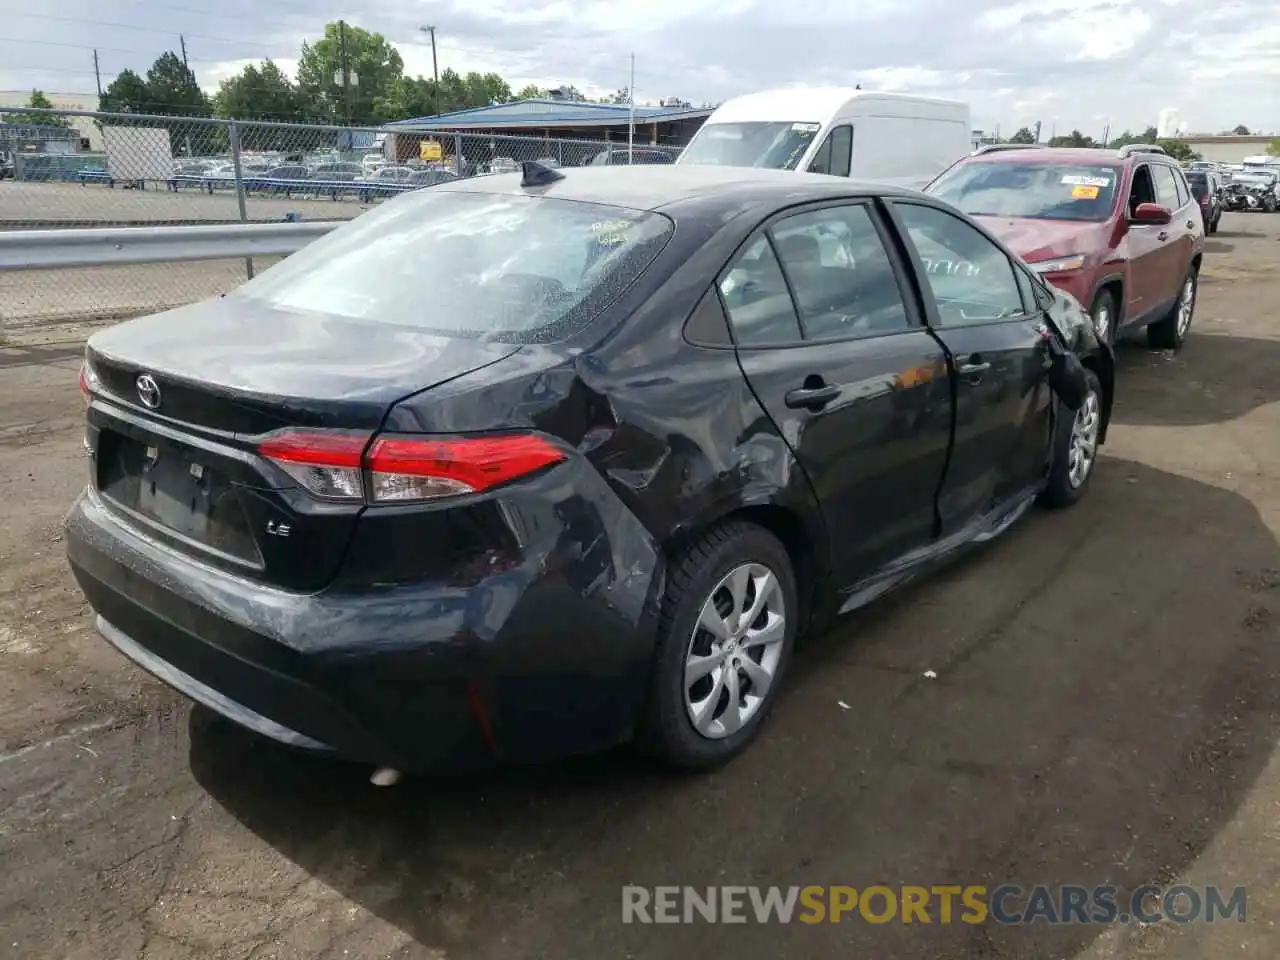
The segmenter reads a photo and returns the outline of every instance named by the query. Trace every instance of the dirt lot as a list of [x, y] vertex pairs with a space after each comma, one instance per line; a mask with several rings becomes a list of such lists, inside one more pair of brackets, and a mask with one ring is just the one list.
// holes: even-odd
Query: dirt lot
[[[1122, 346], [1116, 426], [1086, 502], [1064, 514], [1033, 513], [1004, 538], [942, 575], [875, 606], [803, 649], [765, 735], [744, 758], [716, 776], [673, 781], [625, 753], [543, 769], [380, 791], [365, 785], [366, 771], [294, 757], [197, 714], [97, 641], [63, 562], [59, 520], [84, 478], [74, 342], [0, 348], [0, 855], [0, 955], [92, 959], [146, 957], [662, 958], [675, 956], [947, 958], [1280, 957], [1277, 809], [1280, 804], [1280, 762], [1272, 757], [1280, 725], [1280, 300], [1280, 217], [1229, 215], [1211, 247], [1194, 332], [1181, 356]], [[621, 924], [622, 884], [1115, 883], [1123, 887], [1178, 878], [1249, 888], [1247, 923], [1146, 929], [991, 925], [645, 926]]]

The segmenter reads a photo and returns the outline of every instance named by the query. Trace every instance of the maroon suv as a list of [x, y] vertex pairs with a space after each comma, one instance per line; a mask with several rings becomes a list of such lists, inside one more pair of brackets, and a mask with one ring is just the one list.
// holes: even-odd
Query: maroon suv
[[1134, 145], [1117, 150], [999, 145], [984, 147], [945, 170], [925, 190], [978, 219], [1054, 286], [1072, 295], [1091, 312], [1100, 337], [1112, 343], [1117, 335], [1145, 327], [1150, 345], [1178, 349], [1185, 339], [1194, 311], [1205, 230], [1201, 210], [1178, 164], [1158, 147]]

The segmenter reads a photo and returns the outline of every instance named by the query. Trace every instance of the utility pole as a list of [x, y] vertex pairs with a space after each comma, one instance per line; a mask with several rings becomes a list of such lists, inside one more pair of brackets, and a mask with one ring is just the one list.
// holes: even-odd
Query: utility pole
[[101, 101], [103, 91], [102, 90], [98, 52], [96, 48], [93, 51], [93, 59], [96, 84], [99, 101]]
[[433, 68], [433, 90], [432, 105], [433, 115], [439, 115], [439, 79], [436, 40], [436, 27], [432, 25], [418, 27], [420, 31], [428, 34], [430, 38]]
[[629, 113], [628, 134], [628, 165], [633, 163], [635, 123], [635, 100], [634, 96], [635, 76], [635, 56], [633, 52], [630, 56], [630, 78], [628, 90]]
[[349, 91], [350, 87], [350, 75], [347, 51], [345, 20], [339, 20], [340, 38], [340, 67], [345, 122], [350, 125], [351, 115]]
[[185, 37], [180, 34], [180, 46], [184, 67], [189, 67], [187, 51], [185, 44]]

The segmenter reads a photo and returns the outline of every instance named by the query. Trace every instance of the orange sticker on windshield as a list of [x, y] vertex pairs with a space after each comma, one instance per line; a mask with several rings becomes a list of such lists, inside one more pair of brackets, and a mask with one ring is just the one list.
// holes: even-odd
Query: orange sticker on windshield
[[1078, 185], [1073, 187], [1072, 192], [1072, 199], [1079, 199], [1092, 200], [1097, 198], [1099, 193], [1099, 187], [1090, 185]]

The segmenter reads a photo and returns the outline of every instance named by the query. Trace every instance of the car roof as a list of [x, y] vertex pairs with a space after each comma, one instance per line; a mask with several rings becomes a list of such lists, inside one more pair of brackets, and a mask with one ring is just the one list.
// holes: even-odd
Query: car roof
[[520, 173], [494, 175], [450, 182], [446, 191], [517, 195], [529, 194], [650, 211], [662, 210], [678, 215], [680, 205], [722, 202], [726, 206], [741, 204], [745, 200], [781, 205], [855, 195], [923, 197], [917, 192], [883, 184], [827, 175], [742, 167], [665, 164], [661, 165], [587, 166], [560, 169], [564, 177], [542, 187], [522, 188]]
[[[1030, 147], [1021, 149], [1007, 150], [995, 150], [991, 152], [974, 155], [966, 159], [982, 162], [1015, 163], [1019, 162], [1058, 163], [1090, 163], [1123, 166], [1128, 158], [1119, 156], [1116, 150], [1099, 148], [1054, 147]], [[1159, 154], [1135, 154], [1135, 156], [1151, 156], [1164, 157]]]

